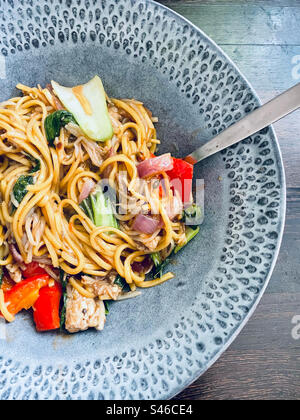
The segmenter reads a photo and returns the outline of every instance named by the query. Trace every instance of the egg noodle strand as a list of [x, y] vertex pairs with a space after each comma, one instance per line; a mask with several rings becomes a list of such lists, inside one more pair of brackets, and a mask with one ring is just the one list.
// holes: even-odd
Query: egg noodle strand
[[[172, 194], [165, 174], [167, 192], [163, 200], [154, 196], [147, 182], [144, 192], [139, 190], [139, 179], [136, 165], [140, 160], [149, 158], [159, 144], [151, 115], [141, 102], [133, 100], [108, 99], [108, 107], [114, 130], [114, 137], [105, 143], [93, 142], [80, 133], [74, 136], [75, 127], [63, 127], [55, 143], [55, 147], [49, 147], [45, 133], [44, 124], [46, 117], [57, 109], [50, 91], [39, 86], [32, 88], [19, 84], [18, 88], [23, 92], [23, 97], [16, 97], [0, 104], [0, 192], [2, 200], [0, 207], [1, 243], [2, 252], [0, 262], [2, 266], [13, 262], [7, 243], [8, 239], [13, 239], [25, 263], [33, 261], [44, 261], [55, 268], [59, 267], [72, 277], [82, 273], [103, 278], [112, 270], [124, 278], [133, 291], [137, 287], [152, 287], [174, 277], [171, 273], [151, 281], [145, 280], [145, 275], [133, 270], [135, 263], [142, 263], [149, 254], [161, 251], [167, 253], [177, 243], [181, 244], [185, 242], [185, 229], [183, 223], [172, 223], [167, 214], [165, 205]], [[79, 205], [79, 197], [84, 183], [88, 178], [96, 183], [105, 176], [120, 198], [124, 196], [135, 211], [115, 214], [119, 221], [119, 228], [96, 227]], [[163, 225], [152, 235], [142, 234], [133, 230], [132, 225], [138, 209], [151, 209], [156, 206]], [[13, 187], [21, 175], [32, 176], [34, 180], [33, 185], [28, 185], [26, 194], [18, 206], [14, 206]], [[79, 280], [71, 278], [71, 285], [84, 297], [94, 297]], [[0, 310], [7, 320], [13, 319], [6, 309], [0, 290]], [[127, 192], [121, 189], [120, 173], [122, 173]], [[39, 161], [39, 169], [35, 172], [31, 172], [35, 161]]]

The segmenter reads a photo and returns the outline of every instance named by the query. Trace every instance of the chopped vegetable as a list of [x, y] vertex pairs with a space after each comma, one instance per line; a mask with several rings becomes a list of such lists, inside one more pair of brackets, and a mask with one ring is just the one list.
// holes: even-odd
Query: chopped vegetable
[[24, 269], [22, 270], [22, 274], [24, 278], [29, 278], [34, 276], [47, 274], [45, 270], [41, 267], [39, 265], [37, 262], [32, 262], [27, 264], [26, 264]]
[[152, 234], [158, 229], [162, 227], [162, 221], [153, 217], [142, 214], [138, 214], [135, 218], [135, 219], [132, 225], [132, 229], [142, 233], [148, 234]]
[[113, 130], [107, 107], [105, 91], [104, 90], [101, 79], [97, 76], [96, 76], [86, 84], [70, 88], [64, 87], [53, 81], [52, 82], [53, 90], [67, 110], [73, 114], [83, 132], [90, 138], [96, 141], [105, 141], [110, 139], [113, 134]]
[[59, 277], [62, 288], [61, 310], [60, 313], [60, 329], [63, 330], [65, 325], [66, 315], [67, 295], [67, 275], [60, 267], [59, 272]]
[[115, 278], [114, 284], [118, 285], [122, 290], [127, 284], [126, 280], [119, 275], [117, 275], [116, 280]]
[[32, 168], [30, 172], [30, 174], [34, 173], [39, 171], [41, 166], [41, 163], [39, 159], [34, 159], [33, 161], [35, 165]]
[[197, 204], [192, 204], [192, 205], [185, 209], [184, 208], [183, 215], [183, 222], [187, 225], [199, 225], [201, 221], [202, 217], [202, 212], [200, 206], [196, 205]]
[[91, 178], [87, 178], [83, 185], [79, 196], [78, 201], [80, 203], [88, 197], [95, 187], [96, 184], [95, 183]]
[[1, 283], [0, 289], [2, 289], [4, 293], [12, 289], [15, 285], [16, 284], [9, 276], [5, 275], [4, 274], [2, 281], [2, 285]]
[[59, 110], [47, 116], [44, 123], [47, 140], [50, 146], [54, 146], [54, 142], [55, 138], [59, 136], [61, 128], [71, 122], [77, 124], [77, 123], [74, 117], [70, 112], [63, 110]]
[[62, 295], [62, 285], [55, 281], [55, 285], [51, 287], [47, 286], [42, 288], [39, 293], [39, 296], [37, 300], [34, 305], [34, 319], [36, 326], [37, 331], [41, 332], [46, 331], [54, 330], [60, 328], [60, 316], [59, 311], [60, 307], [60, 303]]
[[49, 275], [38, 275], [24, 280], [17, 284], [4, 294], [8, 312], [13, 315], [17, 314], [19, 312], [24, 309], [29, 309], [34, 305], [38, 298], [40, 289], [47, 286], [49, 281]]
[[[163, 275], [163, 270], [164, 270], [166, 266], [172, 259], [173, 255], [180, 251], [181, 249], [197, 235], [199, 231], [199, 227], [195, 228], [197, 229], [192, 229], [191, 227], [187, 227], [186, 230], [186, 242], [182, 245], [181, 246], [177, 245], [174, 249], [172, 253], [164, 260], [162, 261], [160, 256], [157, 252], [150, 255], [153, 260], [155, 267], [152, 271], [153, 278], [162, 277]], [[157, 253], [159, 257], [158, 259], [157, 257]]]
[[160, 254], [157, 252], [151, 254], [151, 257], [155, 266], [155, 267], [159, 267], [161, 265], [162, 261]]
[[108, 193], [104, 193], [103, 188], [101, 183], [98, 183], [94, 190], [86, 199], [82, 201], [80, 205], [83, 210], [96, 226], [106, 226], [110, 227], [119, 228], [119, 226], [114, 214], [111, 202]]
[[170, 154], [171, 153], [167, 153], [160, 156], [147, 159], [137, 165], [137, 167], [138, 173], [140, 178], [146, 178], [155, 175], [159, 174], [165, 171], [169, 171], [173, 169], [173, 159]]
[[30, 172], [30, 174], [33, 173], [38, 172], [36, 171], [40, 170], [41, 163], [40, 160], [35, 158], [29, 154], [25, 152], [23, 152], [28, 159], [34, 164]]
[[167, 264], [171, 261], [173, 253], [171, 253], [166, 259], [161, 262], [162, 263], [158, 265], [153, 269], [152, 274], [153, 278], [156, 279], [158, 277], [162, 277], [163, 275], [163, 271]]
[[10, 243], [9, 246], [9, 250], [11, 255], [12, 255], [14, 262], [22, 264], [23, 263], [24, 263], [23, 257], [21, 255], [14, 244], [12, 243]]
[[109, 310], [110, 306], [108, 301], [106, 300], [104, 300], [105, 311], [105, 315], [108, 315], [109, 314]]
[[[28, 185], [32, 185], [34, 184], [34, 180], [33, 176], [29, 175], [21, 175], [16, 182], [13, 188], [12, 192], [14, 199], [15, 204], [19, 203], [20, 204], [27, 193], [27, 189]], [[18, 207], [13, 203], [14, 208]]]
[[190, 227], [186, 227], [186, 242], [182, 245], [177, 245], [174, 250], [175, 255], [178, 251], [179, 251], [189, 242], [198, 234], [200, 229], [199, 226], [195, 229], [194, 229]]
[[167, 205], [166, 210], [168, 216], [170, 220], [172, 220], [176, 217], [182, 214], [183, 208], [183, 204], [181, 200], [181, 198], [176, 195], [174, 195]]
[[187, 162], [180, 159], [173, 158], [173, 168], [166, 172], [169, 177], [172, 186], [174, 190], [178, 191], [182, 200], [184, 204], [190, 203], [192, 199], [192, 189], [193, 169], [193, 165]]
[[146, 255], [142, 261], [134, 261], [131, 265], [131, 267], [133, 271], [139, 274], [147, 274], [152, 270], [153, 266], [153, 261], [150, 255]]

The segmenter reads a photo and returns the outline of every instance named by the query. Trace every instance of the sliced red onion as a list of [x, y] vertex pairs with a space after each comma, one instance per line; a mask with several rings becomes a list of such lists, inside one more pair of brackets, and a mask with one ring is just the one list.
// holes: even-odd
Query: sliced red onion
[[164, 171], [168, 171], [172, 169], [173, 169], [173, 160], [170, 153], [168, 153], [163, 155], [145, 160], [137, 165], [137, 167], [138, 173], [140, 178], [146, 178], [160, 173]]
[[153, 266], [153, 262], [150, 256], [148, 255], [147, 254], [143, 261], [139, 262], [134, 262], [132, 265], [132, 270], [139, 274], [146, 274], [150, 272]]
[[83, 185], [79, 198], [79, 203], [80, 203], [89, 196], [91, 192], [95, 187], [96, 184], [95, 183], [92, 179], [88, 178], [87, 178]]
[[149, 216], [141, 214], [137, 215], [133, 223], [132, 228], [134, 230], [141, 232], [141, 233], [152, 234], [158, 229], [161, 223], [161, 220], [153, 218]]
[[11, 254], [13, 258], [16, 263], [23, 263], [24, 261], [21, 255], [17, 250], [15, 246], [13, 244], [9, 244], [9, 249]]
[[41, 264], [45, 265], [43, 264], [50, 266], [48, 265], [52, 266], [52, 261], [51, 259], [44, 256], [36, 257], [34, 256], [32, 259], [32, 261], [39, 263], [39, 265]]

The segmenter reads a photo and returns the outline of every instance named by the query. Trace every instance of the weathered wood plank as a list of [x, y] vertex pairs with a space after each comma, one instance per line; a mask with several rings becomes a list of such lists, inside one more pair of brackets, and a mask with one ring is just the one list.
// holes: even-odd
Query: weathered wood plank
[[[239, 68], [255, 89], [263, 103], [267, 101], [300, 81], [300, 68], [295, 70], [294, 58], [298, 56], [300, 64], [300, 47], [289, 46], [285, 47], [279, 46], [246, 46], [242, 45], [236, 46], [223, 45], [223, 49]], [[300, 186], [300, 178], [299, 174], [300, 162], [300, 112], [299, 110], [273, 125], [279, 140], [283, 156], [286, 171], [287, 185], [289, 187]], [[299, 20], [300, 18], [300, 8], [299, 10]]]
[[299, 174], [300, 162], [300, 116], [300, 110], [273, 125], [277, 135], [282, 153], [286, 176], [287, 187], [291, 188], [300, 186], [300, 178]]
[[248, 324], [239, 337], [211, 369], [206, 372], [200, 379], [180, 394], [177, 398], [185, 399], [298, 399], [300, 394], [300, 364], [299, 341], [294, 340], [291, 333], [294, 326], [291, 321], [295, 314], [300, 314], [299, 306], [300, 294], [282, 293], [278, 294], [265, 294], [257, 310]]
[[204, 3], [197, 1], [190, 3], [185, 2], [167, 3], [166, 5], [178, 13], [184, 16], [210, 36], [220, 45], [229, 44], [248, 44], [295, 45], [300, 45], [300, 41], [299, 20], [298, 20], [300, 4], [288, 7], [274, 6], [273, 2], [258, 2], [232, 3], [224, 2]]
[[243, 353], [239, 350], [229, 350], [215, 365], [214, 369], [209, 370], [202, 378], [200, 383], [196, 382], [179, 395], [177, 399], [223, 400], [298, 400], [300, 395], [299, 382], [300, 377], [299, 372], [299, 366], [300, 358], [298, 349], [294, 349], [289, 352], [285, 351], [272, 351], [269, 347], [268, 351], [250, 351]]
[[[218, 5], [229, 4], [241, 4], [245, 5], [249, 4], [249, 0], [157, 0], [158, 3], [166, 4], [182, 4], [193, 5], [198, 3], [204, 5], [209, 5], [214, 4]], [[269, 6], [271, 2], [275, 6], [289, 7], [290, 6], [296, 6], [299, 4], [299, 0], [251, 0], [251, 4], [258, 5], [264, 4]]]
[[[229, 45], [223, 45], [222, 48], [236, 64], [257, 91], [267, 92], [270, 91], [281, 91], [287, 89], [296, 83], [300, 81], [300, 47], [290, 46], [282, 46], [254, 45], [250, 46], [240, 45], [233, 46]], [[300, 8], [299, 10], [299, 19], [300, 17]]]

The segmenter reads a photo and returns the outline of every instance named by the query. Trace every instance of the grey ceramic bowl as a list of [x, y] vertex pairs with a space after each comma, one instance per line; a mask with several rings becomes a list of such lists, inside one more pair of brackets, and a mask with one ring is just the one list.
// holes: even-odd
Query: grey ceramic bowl
[[[283, 229], [285, 209], [285, 180], [279, 148], [272, 128], [267, 128], [222, 153], [213, 156], [197, 166], [195, 176], [205, 179], [205, 219], [198, 237], [179, 254], [172, 267], [176, 278], [159, 287], [146, 291], [137, 299], [114, 304], [103, 332], [90, 331], [72, 336], [57, 333], [43, 334], [36, 333], [29, 315], [19, 316], [16, 322], [6, 327], [6, 340], [0, 340], [0, 399], [160, 399], [172, 397], [204, 372], [232, 342], [251, 315], [266, 287], [277, 257]], [[258, 98], [249, 84], [225, 54], [203, 33], [190, 23], [166, 8], [151, 1], [121, 0], [0, 1], [0, 101], [16, 93], [14, 86], [19, 82], [29, 85], [44, 85], [52, 79], [66, 85], [85, 82], [96, 74], [101, 75], [108, 94], [118, 97], [133, 97], [143, 101], [159, 118], [158, 133], [162, 143], [160, 152], [170, 151], [177, 156], [183, 156], [258, 106]]]

